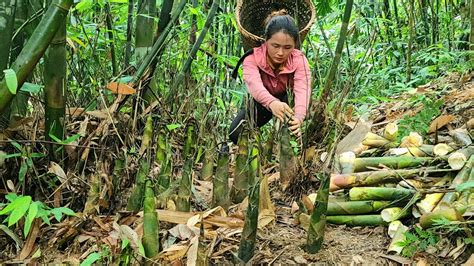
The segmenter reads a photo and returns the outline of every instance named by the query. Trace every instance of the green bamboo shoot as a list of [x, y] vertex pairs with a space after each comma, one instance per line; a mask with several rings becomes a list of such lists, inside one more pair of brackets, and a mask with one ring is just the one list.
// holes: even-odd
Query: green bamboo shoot
[[306, 251], [312, 254], [316, 253], [321, 249], [324, 238], [325, 229], [327, 216], [328, 203], [329, 199], [329, 191], [330, 175], [328, 172], [320, 173], [320, 178], [321, 182], [318, 190], [316, 199], [314, 205], [313, 212], [311, 215], [308, 231], [306, 247]]
[[290, 131], [287, 125], [284, 125], [281, 130], [280, 145], [280, 180], [283, 191], [287, 188], [294, 178], [296, 174], [297, 168], [296, 160], [291, 143], [291, 138]]
[[248, 131], [245, 125], [239, 137], [238, 144], [238, 149], [235, 164], [234, 180], [233, 185], [232, 198], [234, 203], [238, 203], [242, 202], [247, 195], [248, 185], [248, 176], [249, 167], [248, 162], [249, 146]]
[[219, 152], [219, 156], [215, 176], [213, 180], [213, 207], [220, 206], [227, 210], [228, 206], [230, 205], [229, 198], [229, 149], [228, 145], [224, 143]]
[[193, 160], [192, 158], [188, 158], [185, 163], [184, 165], [178, 193], [176, 201], [176, 208], [178, 211], [189, 212], [191, 209], [190, 202], [192, 187], [192, 172]]
[[412, 167], [417, 167], [421, 165], [428, 165], [436, 159], [429, 157], [419, 157], [415, 158], [402, 156], [391, 156], [389, 157], [374, 157], [356, 158], [354, 162], [355, 168], [355, 172], [366, 171], [370, 170], [370, 168], [385, 166], [394, 169], [400, 169]]
[[259, 202], [260, 182], [258, 179], [255, 184], [249, 188], [249, 201], [243, 230], [239, 248], [238, 253], [238, 257], [241, 261], [247, 262], [253, 257], [256, 239], [258, 223], [259, 208]]
[[145, 252], [146, 257], [150, 258], [154, 258], [159, 252], [160, 247], [159, 236], [159, 225], [158, 220], [155, 203], [155, 196], [152, 185], [150, 180], [147, 180], [146, 183], [144, 202], [143, 231], [143, 245]]
[[145, 190], [145, 182], [149, 172], [150, 166], [150, 165], [147, 160], [143, 160], [140, 165], [139, 171], [138, 172], [136, 176], [135, 186], [131, 195], [128, 202], [127, 209], [127, 210], [131, 211], [136, 212], [140, 211], [141, 208], [143, 203]]

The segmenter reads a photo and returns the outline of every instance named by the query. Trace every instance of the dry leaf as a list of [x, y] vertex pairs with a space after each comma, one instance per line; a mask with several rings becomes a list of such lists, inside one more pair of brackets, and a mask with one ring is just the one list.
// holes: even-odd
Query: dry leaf
[[67, 177], [64, 171], [59, 164], [55, 163], [56, 162], [51, 162], [49, 167], [48, 172], [51, 173], [55, 174], [57, 176], [61, 183], [65, 183], [67, 181]]
[[128, 84], [115, 82], [111, 82], [107, 85], [107, 89], [117, 94], [128, 95], [135, 94], [136, 92], [136, 90]]
[[70, 116], [76, 117], [84, 114], [85, 110], [84, 108], [76, 107], [71, 107], [66, 109], [66, 114]]
[[433, 120], [429, 128], [428, 133], [433, 133], [438, 130], [445, 126], [449, 123], [455, 119], [456, 118], [452, 115], [442, 115]]
[[190, 246], [187, 253], [187, 258], [186, 265], [191, 266], [195, 266], [198, 258], [199, 244], [199, 237], [197, 234], [190, 242]]
[[164, 250], [160, 253], [159, 257], [162, 258], [167, 261], [175, 261], [175, 260], [183, 258], [186, 254], [188, 250], [189, 246], [187, 245], [174, 245]]

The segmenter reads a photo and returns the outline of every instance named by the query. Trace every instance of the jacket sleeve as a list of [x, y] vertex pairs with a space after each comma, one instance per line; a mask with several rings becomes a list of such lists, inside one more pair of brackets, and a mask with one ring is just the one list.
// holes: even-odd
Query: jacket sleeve
[[299, 62], [295, 71], [294, 76], [294, 89], [293, 87], [295, 98], [295, 105], [294, 109], [296, 117], [304, 121], [309, 104], [311, 95], [311, 74], [309, 64], [304, 54], [300, 52], [298, 60]]
[[243, 65], [243, 78], [249, 92], [254, 99], [268, 109], [270, 104], [274, 101], [278, 99], [270, 94], [270, 92], [264, 87], [259, 69], [253, 55], [250, 55], [244, 60]]

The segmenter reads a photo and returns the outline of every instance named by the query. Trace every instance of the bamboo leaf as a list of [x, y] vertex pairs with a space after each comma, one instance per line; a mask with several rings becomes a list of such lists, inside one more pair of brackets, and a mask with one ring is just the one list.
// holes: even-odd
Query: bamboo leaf
[[33, 222], [38, 212], [38, 203], [36, 202], [34, 202], [30, 204], [24, 227], [24, 237], [26, 237], [28, 235], [31, 225]]
[[9, 216], [8, 223], [8, 227], [12, 226], [14, 224], [24, 216], [29, 208], [31, 201], [32, 200], [30, 196], [24, 196], [16, 199], [11, 205], [15, 205], [10, 215]]
[[128, 95], [135, 94], [136, 92], [136, 90], [128, 84], [116, 82], [111, 82], [107, 85], [107, 89], [116, 94]]
[[89, 254], [87, 258], [79, 265], [82, 266], [90, 266], [94, 264], [97, 261], [101, 259], [101, 254], [97, 252], [92, 252], [94, 253]]
[[27, 82], [25, 82], [20, 89], [21, 92], [27, 92], [32, 94], [36, 94], [40, 92], [40, 91], [44, 86]]
[[4, 77], [6, 82], [7, 87], [11, 94], [15, 95], [17, 91], [18, 83], [17, 77], [15, 71], [12, 69], [7, 69], [3, 71], [5, 75]]
[[166, 126], [169, 131], [171, 131], [178, 128], [182, 126], [183, 125], [177, 124], [170, 124], [166, 125]]

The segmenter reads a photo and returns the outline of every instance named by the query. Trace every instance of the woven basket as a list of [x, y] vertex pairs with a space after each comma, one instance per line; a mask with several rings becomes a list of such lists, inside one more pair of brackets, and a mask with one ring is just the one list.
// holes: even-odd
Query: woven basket
[[238, 0], [235, 16], [238, 28], [241, 35], [244, 48], [246, 51], [254, 47], [258, 46], [265, 41], [264, 36], [265, 27], [264, 22], [266, 18], [272, 11], [276, 11], [284, 8], [295, 19], [300, 31], [300, 40], [303, 41], [315, 20], [315, 8], [311, 0]]

